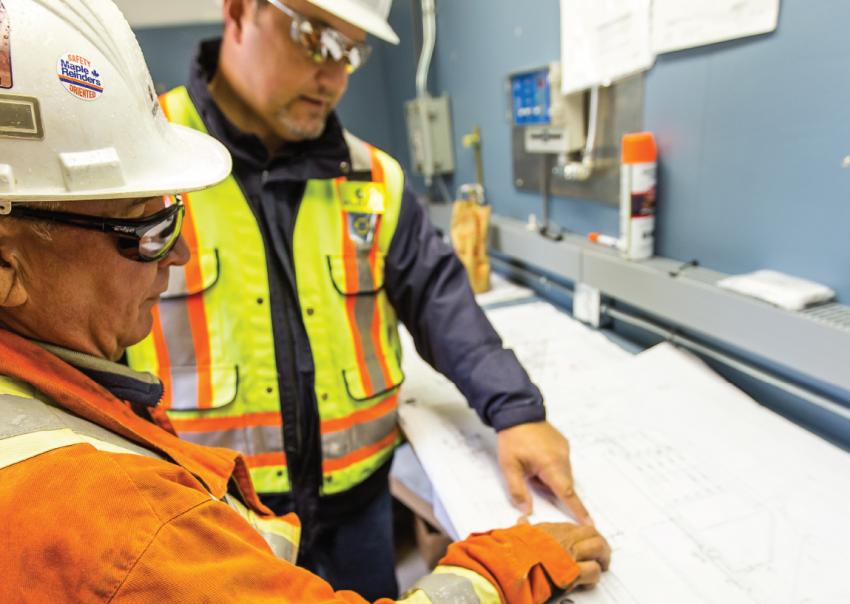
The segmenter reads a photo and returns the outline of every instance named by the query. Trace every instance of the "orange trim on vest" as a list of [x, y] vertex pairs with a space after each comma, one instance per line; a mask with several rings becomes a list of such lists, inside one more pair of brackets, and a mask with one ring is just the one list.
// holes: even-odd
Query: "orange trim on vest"
[[[389, 385], [393, 383], [392, 377], [386, 359], [387, 352], [384, 349], [381, 338], [382, 313], [381, 304], [375, 304], [372, 325], [370, 332], [370, 336], [373, 341], [381, 371], [383, 375], [385, 385]], [[373, 277], [373, 283], [379, 283], [381, 278], [377, 261], [379, 247], [376, 243], [371, 250], [369, 258], [369, 264]], [[378, 216], [375, 228], [374, 241], [378, 241], [382, 224], [382, 216]], [[375, 174], [375, 170], [374, 166], [377, 162], [373, 151], [373, 179]], [[380, 176], [383, 177], [382, 171]]]
[[323, 460], [323, 471], [327, 473], [344, 469], [377, 453], [389, 447], [394, 444], [399, 435], [399, 431], [396, 426], [391, 433], [376, 443], [357, 450], [341, 458], [329, 460]]
[[246, 414], [234, 417], [187, 418], [183, 419], [172, 417], [170, 421], [174, 429], [180, 432], [196, 432], [219, 431], [242, 428], [252, 426], [282, 426], [282, 418], [280, 412], [262, 413]]
[[270, 452], [260, 454], [243, 456], [250, 467], [255, 468], [265, 467], [286, 466], [287, 464], [286, 458], [284, 452]]
[[[197, 295], [186, 298], [186, 305], [192, 332], [195, 354], [195, 365], [197, 369], [197, 403], [199, 409], [208, 409], [212, 407], [212, 391], [211, 354], [206, 311], [202, 295]], [[198, 237], [189, 195], [184, 193], [184, 202], [186, 209], [183, 228], [183, 236], [193, 255], [199, 254]], [[190, 291], [200, 291], [203, 287], [203, 277], [200, 263], [190, 261], [184, 268], [187, 286]]]
[[167, 121], [172, 122], [169, 110], [167, 104], [167, 93], [164, 93], [158, 96], [158, 102], [163, 111], [164, 114]]
[[398, 395], [396, 394], [386, 400], [375, 406], [359, 411], [342, 418], [321, 421], [321, 434], [327, 434], [342, 431], [353, 427], [358, 424], [367, 422], [381, 417], [391, 412], [396, 409]]
[[[375, 392], [367, 367], [360, 332], [356, 318], [356, 312], [357, 296], [348, 296], [345, 301], [349, 325], [349, 331], [352, 338], [360, 376], [364, 389], [368, 396]], [[356, 246], [349, 235], [349, 212], [341, 211], [341, 231], [343, 258], [345, 269], [346, 291], [357, 291], [359, 277]], [[346, 180], [338, 177], [335, 181], [337, 195], [341, 196], [339, 185]]]

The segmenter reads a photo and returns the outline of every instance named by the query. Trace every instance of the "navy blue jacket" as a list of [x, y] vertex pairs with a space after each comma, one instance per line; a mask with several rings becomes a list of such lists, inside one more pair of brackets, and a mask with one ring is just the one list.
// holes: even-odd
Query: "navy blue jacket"
[[[227, 147], [234, 158], [234, 175], [257, 217], [266, 247], [274, 332], [284, 424], [287, 460], [295, 495], [263, 494], [264, 501], [279, 513], [296, 510], [306, 526], [314, 517], [339, 519], [363, 506], [387, 485], [388, 464], [365, 482], [344, 494], [318, 498], [321, 479], [319, 421], [313, 383], [313, 361], [296, 294], [291, 244], [298, 207], [308, 179], [329, 179], [345, 175], [341, 164], [351, 162], [338, 118], [332, 114], [322, 135], [315, 140], [285, 144], [271, 156], [257, 137], [237, 130], [216, 107], [206, 86], [217, 68], [220, 40], [202, 43], [187, 88], [209, 132]], [[512, 352], [503, 348], [501, 340], [474, 299], [462, 264], [435, 230], [410, 187], [406, 183], [397, 230], [385, 261], [385, 289], [397, 315], [413, 336], [419, 355], [454, 382], [485, 423], [498, 430], [546, 418], [541, 395]]]

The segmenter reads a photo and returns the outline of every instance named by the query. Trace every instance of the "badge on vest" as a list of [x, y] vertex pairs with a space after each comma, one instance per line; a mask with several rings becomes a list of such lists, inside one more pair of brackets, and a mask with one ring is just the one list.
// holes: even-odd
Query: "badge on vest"
[[343, 210], [350, 213], [365, 214], [384, 214], [386, 205], [386, 187], [384, 183], [347, 181], [340, 183], [339, 192]]
[[373, 241], [378, 219], [378, 214], [370, 214], [348, 213], [348, 223], [349, 237], [356, 246], [358, 250], [365, 250], [371, 248]]

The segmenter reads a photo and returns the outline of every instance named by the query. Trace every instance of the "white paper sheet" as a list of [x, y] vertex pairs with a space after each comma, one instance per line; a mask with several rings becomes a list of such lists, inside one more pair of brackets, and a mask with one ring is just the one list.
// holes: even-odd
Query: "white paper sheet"
[[515, 301], [522, 299], [534, 297], [534, 292], [530, 289], [512, 282], [497, 273], [493, 273], [491, 277], [491, 289], [487, 292], [476, 295], [476, 300], [479, 305], [485, 307]]
[[648, 69], [655, 59], [651, 49], [650, 26], [650, 0], [561, 0], [562, 72], [562, 93], [569, 94], [598, 85], [607, 85], [620, 78]]
[[[576, 488], [614, 549], [613, 565], [596, 591], [571, 595], [575, 603], [708, 602], [832, 603], [850, 601], [850, 584], [845, 579], [850, 529], [846, 506], [850, 498], [850, 455], [763, 408], [722, 379], [695, 358], [665, 344], [633, 357], [611, 350], [593, 336], [603, 337], [556, 311], [529, 304], [489, 313], [508, 344], [513, 344], [548, 401], [549, 419], [571, 439]], [[402, 424], [459, 535], [513, 523], [517, 514], [509, 501], [495, 460], [495, 434], [476, 420], [455, 388], [410, 354], [405, 361], [408, 378], [400, 411]], [[559, 512], [537, 498], [534, 510], [547, 519]], [[581, 362], [581, 350], [588, 350], [588, 360]]]
[[653, 0], [652, 15], [652, 48], [658, 54], [774, 31], [777, 27], [779, 11], [779, 0]]

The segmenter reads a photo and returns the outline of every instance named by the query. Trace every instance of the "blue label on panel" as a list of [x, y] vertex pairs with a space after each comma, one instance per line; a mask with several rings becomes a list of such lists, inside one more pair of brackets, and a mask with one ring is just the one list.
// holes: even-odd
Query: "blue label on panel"
[[548, 68], [537, 71], [514, 75], [511, 80], [513, 115], [514, 125], [550, 124], [551, 96], [551, 89]]

